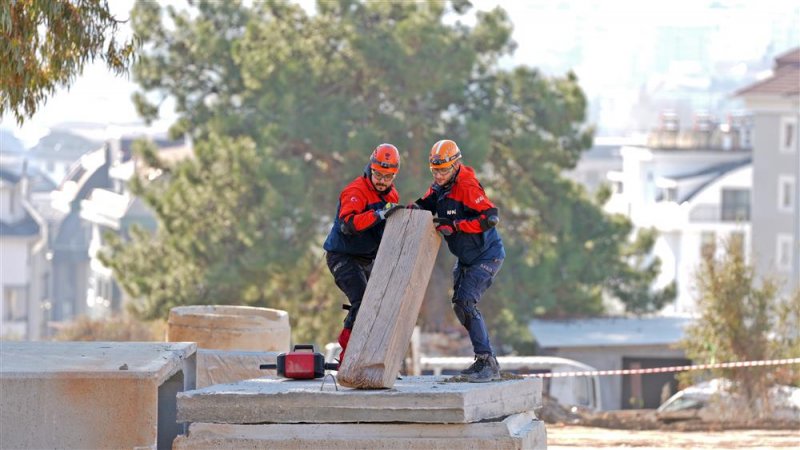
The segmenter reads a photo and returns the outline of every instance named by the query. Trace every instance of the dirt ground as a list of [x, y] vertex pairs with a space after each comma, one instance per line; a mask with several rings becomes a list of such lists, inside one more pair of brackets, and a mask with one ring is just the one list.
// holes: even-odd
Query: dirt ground
[[762, 449], [800, 448], [800, 430], [739, 430], [705, 431], [655, 430], [638, 430], [614, 429], [558, 424], [546, 424], [548, 450], [567, 449], [582, 449], [647, 448], [670, 449]]
[[735, 422], [707, 422], [692, 420], [665, 423], [657, 419], [654, 410], [637, 410], [609, 411], [597, 413], [567, 410], [545, 396], [543, 407], [535, 412], [546, 424], [548, 449], [639, 448], [676, 449], [725, 449], [734, 448], [763, 449], [800, 448], [800, 424], [793, 422], [747, 421]]

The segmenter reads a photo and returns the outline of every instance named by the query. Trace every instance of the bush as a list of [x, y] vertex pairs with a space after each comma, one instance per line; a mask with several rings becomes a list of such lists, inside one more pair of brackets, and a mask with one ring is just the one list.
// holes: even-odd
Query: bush
[[140, 321], [128, 316], [118, 316], [101, 319], [92, 319], [86, 316], [80, 316], [73, 321], [60, 328], [53, 340], [63, 341], [165, 341], [166, 331], [166, 322], [158, 320], [149, 322]]
[[[778, 284], [770, 278], [757, 279], [754, 267], [745, 262], [742, 241], [730, 238], [725, 244], [724, 254], [717, 258], [711, 251], [707, 254], [695, 277], [699, 296], [697, 303], [700, 316], [686, 331], [686, 338], [681, 344], [689, 358], [696, 363], [712, 364], [716, 363], [766, 360], [797, 357], [800, 346], [800, 293], [795, 293], [791, 299], [781, 299], [778, 295]], [[703, 373], [707, 376], [727, 378], [733, 381], [734, 388], [748, 406], [743, 412], [757, 418], [770, 413], [768, 394], [770, 387], [780, 383], [797, 383], [798, 371], [795, 366], [757, 366], [759, 367], [715, 369]], [[684, 383], [693, 375], [687, 374], [681, 378]]]

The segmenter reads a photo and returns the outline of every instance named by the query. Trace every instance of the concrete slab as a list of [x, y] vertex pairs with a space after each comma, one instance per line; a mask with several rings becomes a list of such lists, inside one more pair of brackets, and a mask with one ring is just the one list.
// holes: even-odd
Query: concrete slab
[[246, 424], [261, 423], [335, 423], [358, 422], [470, 423], [533, 410], [541, 401], [541, 379], [530, 378], [479, 384], [446, 382], [447, 376], [422, 376], [399, 379], [391, 390], [358, 390], [339, 386], [338, 392], [329, 377], [323, 387], [322, 380], [292, 380], [261, 378], [224, 385], [217, 385], [178, 394], [178, 421], [190, 422]]
[[175, 393], [195, 387], [195, 343], [71, 342], [1, 342], [0, 347], [0, 425], [3, 448], [73, 448], [77, 449], [106, 448], [169, 448], [176, 435], [183, 432], [183, 426], [176, 422]]
[[197, 349], [197, 389], [217, 384], [231, 383], [266, 376], [277, 376], [276, 370], [259, 370], [259, 364], [275, 364], [279, 352], [234, 351]]
[[292, 450], [325, 449], [331, 450], [376, 449], [395, 449], [444, 450], [467, 449], [483, 450], [490, 449], [546, 449], [546, 435], [544, 423], [536, 419], [532, 413], [527, 412], [509, 416], [500, 421], [465, 424], [317, 424], [266, 424], [252, 425], [193, 423], [186, 436], [180, 436], [175, 440], [173, 450], [194, 449], [224, 449], [235, 448]]

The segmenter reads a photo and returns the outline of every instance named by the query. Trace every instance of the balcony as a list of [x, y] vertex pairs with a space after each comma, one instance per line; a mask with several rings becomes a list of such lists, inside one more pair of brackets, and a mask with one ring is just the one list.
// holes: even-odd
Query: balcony
[[689, 215], [689, 222], [716, 222], [720, 221], [720, 207], [716, 204], [699, 204], [690, 210]]

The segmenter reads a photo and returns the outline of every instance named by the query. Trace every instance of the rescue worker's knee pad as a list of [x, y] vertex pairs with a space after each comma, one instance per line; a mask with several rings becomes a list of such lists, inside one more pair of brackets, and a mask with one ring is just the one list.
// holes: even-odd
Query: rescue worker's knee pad
[[467, 327], [471, 320], [478, 317], [479, 313], [474, 302], [467, 300], [459, 300], [457, 299], [453, 301], [452, 306], [456, 316], [459, 321], [463, 326]]

